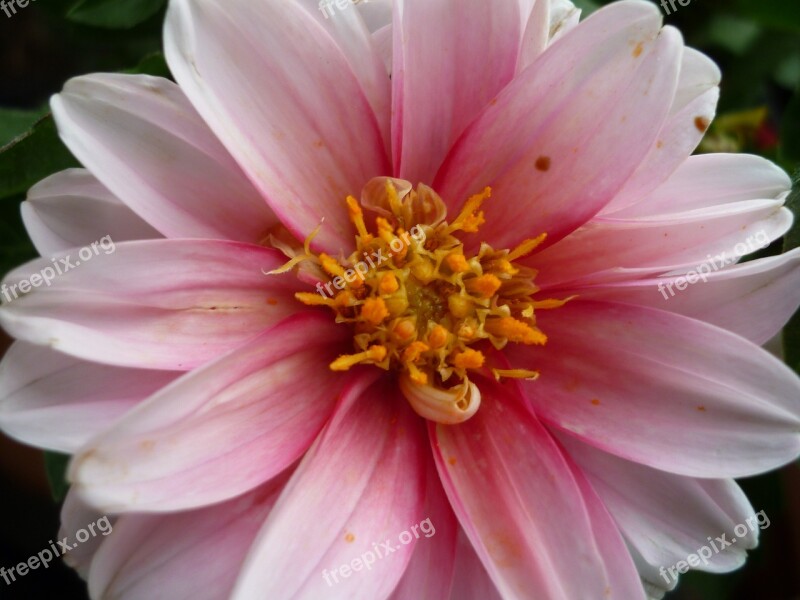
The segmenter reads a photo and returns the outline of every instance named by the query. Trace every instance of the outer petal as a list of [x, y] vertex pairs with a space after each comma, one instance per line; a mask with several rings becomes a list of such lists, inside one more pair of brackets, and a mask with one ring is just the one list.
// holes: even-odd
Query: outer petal
[[277, 221], [263, 199], [247, 180], [240, 169], [201, 119], [178, 86], [165, 79], [141, 75], [95, 74], [70, 80], [65, 86], [63, 92], [52, 99], [51, 104], [61, 137], [73, 153], [102, 183], [141, 217], [167, 237], [203, 237], [258, 242]]
[[89, 442], [74, 458], [68, 476], [88, 502], [110, 511], [157, 512], [193, 508], [225, 500], [252, 489], [284, 470], [308, 448], [334, 407], [342, 377], [326, 368], [343, 342], [343, 330], [320, 315], [308, 313], [291, 318], [215, 362], [190, 373], [140, 405], [111, 428]]
[[[697, 569], [712, 572], [727, 572], [743, 566], [748, 550], [757, 546], [759, 527], [757, 517], [743, 492], [733, 480], [707, 479], [695, 479], [671, 474], [624, 460], [589, 446], [565, 434], [556, 435], [584, 472], [628, 540], [648, 563], [658, 567], [669, 568], [705, 546], [712, 550], [708, 541], [724, 534], [731, 545], [711, 553]], [[746, 528], [746, 535], [740, 539], [734, 531], [739, 524]]]
[[543, 288], [584, 285], [593, 282], [604, 282], [616, 279], [626, 268], [652, 275], [674, 271], [686, 272], [722, 253], [737, 260], [743, 255], [737, 248], [742, 249], [745, 255], [762, 248], [781, 236], [791, 227], [792, 213], [784, 208], [782, 199], [744, 201], [684, 212], [646, 217], [620, 218], [597, 218], [555, 245], [525, 260], [525, 264], [539, 270], [536, 283]]
[[254, 3], [250, 0], [175, 0], [170, 3], [165, 34], [166, 53], [172, 72], [200, 113], [238, 161], [284, 223], [300, 240], [308, 236], [324, 217], [326, 222], [315, 242], [332, 253], [352, 245], [352, 228], [343, 202], [348, 194], [356, 195], [370, 178], [390, 172], [378, 119], [346, 55], [321, 24], [300, 3], [275, 0]]
[[538, 326], [550, 337], [547, 345], [539, 348], [508, 346], [506, 352], [512, 365], [538, 369], [542, 376], [535, 382], [526, 384], [526, 392], [538, 415], [546, 422], [604, 450], [627, 459], [678, 474], [700, 477], [743, 477], [778, 467], [800, 455], [800, 381], [782, 362], [752, 343], [716, 327], [682, 316], [637, 306], [575, 301], [559, 309], [537, 314]]
[[615, 214], [615, 218], [630, 218], [686, 212], [756, 199], [778, 199], [784, 197], [792, 188], [791, 179], [781, 168], [763, 157], [744, 154], [719, 154], [692, 155], [681, 165], [669, 179], [639, 202]]
[[443, 488], [432, 457], [429, 454], [424, 513], [428, 522], [424, 525], [427, 531], [417, 544], [408, 567], [398, 585], [391, 596], [392, 600], [445, 599], [449, 597], [453, 582], [457, 548], [457, 539], [460, 528]]
[[229, 596], [246, 555], [261, 526], [272, 508], [287, 478], [283, 475], [238, 498], [203, 509], [163, 515], [125, 515], [116, 520], [113, 532], [102, 545], [92, 561], [89, 577], [89, 587], [92, 598], [111, 598], [122, 600], [166, 598], [170, 600], [221, 599]]
[[666, 180], [689, 156], [696, 148], [714, 117], [719, 96], [720, 70], [711, 59], [691, 48], [684, 48], [678, 88], [668, 117], [647, 157], [624, 187], [602, 213], [607, 214], [639, 202]]
[[41, 181], [29, 190], [26, 201], [21, 204], [22, 217], [29, 235], [40, 254], [47, 256], [73, 248], [89, 245], [107, 236], [115, 242], [161, 238], [161, 234], [134, 213], [85, 169], [69, 169], [55, 174]]
[[800, 248], [784, 254], [756, 260], [722, 269], [716, 261], [690, 277], [674, 276], [619, 282], [580, 288], [574, 291], [583, 299], [601, 300], [640, 305], [682, 314], [729, 330], [759, 345], [763, 345], [778, 334], [800, 305]]
[[[116, 519], [108, 516], [108, 523], [111, 527], [111, 532], [107, 526], [102, 514], [82, 501], [72, 488], [70, 489], [65, 499], [61, 512], [61, 524], [58, 535], [59, 540], [67, 538], [67, 544], [72, 548], [63, 555], [63, 560], [78, 572], [83, 579], [87, 578], [95, 554], [113, 530], [113, 525]], [[77, 539], [77, 532], [83, 529], [87, 529], [90, 524], [95, 524], [95, 534], [82, 543], [74, 544]], [[97, 524], [99, 519], [101, 521], [102, 531]]]
[[[368, 370], [355, 373], [332, 419], [296, 471], [257, 538], [232, 596], [233, 600], [262, 598], [325, 599], [365, 598], [381, 600], [389, 596], [404, 572], [415, 546], [430, 541], [423, 536], [403, 546], [399, 536], [423, 519], [425, 479], [424, 432], [420, 421], [403, 400], [389, 378]], [[367, 552], [374, 558], [372, 566], [365, 569]], [[396, 549], [390, 555], [384, 555], [388, 550], [384, 543]], [[339, 565], [355, 565], [349, 573]]]
[[476, 0], [395, 0], [393, 85], [394, 105], [393, 123], [395, 171], [398, 177], [414, 182], [430, 184], [451, 146], [472, 120], [515, 76], [522, 35], [518, 0], [495, 0], [491, 2]]
[[44, 347], [17, 342], [6, 353], [0, 366], [0, 426], [7, 435], [29, 444], [64, 453], [72, 453], [136, 405], [178, 377], [176, 372], [117, 368], [82, 361]]
[[572, 468], [550, 435], [527, 408], [515, 387], [503, 386], [487, 379], [479, 381], [484, 402], [475, 417], [458, 426], [430, 425], [436, 461], [446, 490], [457, 515], [503, 598], [619, 598], [627, 600], [645, 597], [638, 575], [613, 523], [589, 488], [573, 475]]
[[512, 247], [526, 238], [547, 232], [552, 243], [586, 222], [605, 206], [628, 180], [652, 145], [668, 113], [676, 89], [682, 44], [679, 34], [672, 28], [661, 29], [660, 10], [650, 3], [636, 0], [616, 3], [598, 11], [550, 47], [539, 59], [508, 86], [463, 134], [440, 171], [434, 186], [452, 209], [486, 186], [492, 186], [493, 198], [485, 206], [487, 224], [481, 229], [481, 237], [496, 247]]
[[[14, 337], [34, 343], [46, 345], [87, 360], [114, 365], [171, 370], [189, 370], [241, 344], [298, 309], [293, 294], [299, 285], [293, 275], [267, 276], [264, 272], [278, 268], [286, 259], [276, 251], [248, 244], [207, 240], [161, 240], [123, 243], [84, 262], [67, 254], [71, 268], [53, 280], [49, 287], [42, 286], [41, 274], [47, 274], [64, 261], [41, 259], [14, 270], [5, 280], [5, 299], [12, 301], [0, 307], [0, 322]], [[30, 293], [13, 299], [21, 283], [38, 277], [40, 286]]]

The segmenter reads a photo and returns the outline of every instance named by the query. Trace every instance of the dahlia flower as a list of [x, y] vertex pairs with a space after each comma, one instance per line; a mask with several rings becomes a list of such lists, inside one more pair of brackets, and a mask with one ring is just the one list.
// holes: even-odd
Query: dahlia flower
[[[32, 445], [72, 454], [63, 536], [104, 515], [115, 517], [114, 532], [75, 548], [67, 559], [86, 577], [92, 598], [569, 599], [659, 597], [676, 583], [662, 571], [756, 515], [734, 479], [777, 468], [800, 455], [800, 385], [794, 373], [761, 346], [776, 335], [800, 303], [800, 251], [711, 269], [708, 261], [734, 254], [754, 238], [768, 243], [787, 233], [793, 218], [783, 204], [792, 183], [783, 171], [755, 155], [691, 155], [715, 114], [720, 74], [712, 60], [689, 48], [650, 2], [619, 1], [583, 20], [568, 0], [372, 0], [327, 15], [314, 0], [171, 0], [165, 30], [166, 55], [176, 82], [146, 76], [97, 74], [72, 79], [51, 103], [61, 138], [86, 168], [60, 173], [34, 186], [22, 208], [27, 228], [43, 258], [14, 270], [3, 282], [11, 288], [106, 235], [116, 246], [1, 306], [0, 324], [18, 340], [2, 362], [0, 424], [5, 432]], [[742, 565], [759, 532], [752, 530], [696, 568], [725, 573]]]

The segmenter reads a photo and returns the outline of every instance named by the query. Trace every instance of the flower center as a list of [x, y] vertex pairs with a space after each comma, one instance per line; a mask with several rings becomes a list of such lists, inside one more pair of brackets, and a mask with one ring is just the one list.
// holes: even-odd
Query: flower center
[[[535, 271], [516, 262], [543, 242], [546, 234], [527, 240], [514, 249], [496, 250], [484, 242], [476, 253], [468, 254], [459, 235], [476, 233], [485, 220], [481, 205], [492, 196], [489, 188], [467, 200], [455, 220], [448, 224], [444, 202], [430, 187], [420, 184], [415, 191], [407, 181], [379, 177], [366, 184], [360, 203], [351, 195], [345, 202], [356, 231], [354, 252], [347, 258], [336, 258], [309, 250], [315, 232], [306, 242], [303, 252], [296, 255], [280, 272], [302, 264], [318, 281], [315, 292], [296, 293], [296, 298], [308, 306], [326, 306], [334, 312], [336, 321], [352, 327], [354, 352], [340, 356], [329, 365], [332, 370], [345, 371], [361, 363], [399, 372], [400, 388], [419, 415], [443, 423], [458, 423], [472, 416], [480, 405], [480, 392], [469, 380], [470, 373], [486, 368], [496, 377], [535, 379], [539, 374], [534, 370], [489, 368], [485, 351], [491, 345], [500, 350], [508, 343], [544, 345], [548, 339], [536, 326], [535, 310], [561, 307], [567, 300], [536, 300]], [[365, 210], [374, 216], [374, 227], [368, 228]]]

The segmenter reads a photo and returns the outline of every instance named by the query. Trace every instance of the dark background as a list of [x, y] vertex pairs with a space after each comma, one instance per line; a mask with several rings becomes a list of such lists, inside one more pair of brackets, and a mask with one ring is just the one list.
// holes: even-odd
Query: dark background
[[[789, 173], [798, 173], [800, 158], [800, 0], [693, 0], [686, 6], [680, 6], [664, 20], [682, 29], [688, 44], [706, 52], [720, 64], [724, 74], [719, 114], [700, 151], [744, 151], [758, 153], [780, 163]], [[168, 75], [162, 60], [158, 55], [164, 0], [34, 0], [10, 18], [0, 11], [0, 148], [12, 142], [47, 113], [46, 101], [70, 76], [96, 71], [133, 71]], [[761, 546], [753, 552], [744, 570], [720, 577], [695, 572], [685, 576], [669, 600], [800, 600], [800, 466], [796, 464], [777, 472], [741, 482], [757, 512], [764, 509], [772, 525], [761, 533]], [[58, 530], [58, 505], [53, 501], [45, 472], [44, 453], [18, 445], [0, 434], [0, 566], [10, 567], [48, 547]], [[46, 120], [38, 124], [35, 134], [4, 154], [17, 153], [5, 162], [0, 154], [0, 214], [0, 275], [35, 255], [18, 218], [18, 205], [28, 187], [40, 178], [75, 163], [57, 142]], [[85, 586], [72, 571], [56, 561], [48, 570], [36, 569], [9, 587], [0, 579], [0, 599], [86, 598]], [[800, 367], [799, 325], [795, 320], [787, 362]], [[590, 11], [605, 2], [576, 2]], [[11, 341], [0, 333], [0, 355]], [[777, 243], [768, 252], [781, 251]]]

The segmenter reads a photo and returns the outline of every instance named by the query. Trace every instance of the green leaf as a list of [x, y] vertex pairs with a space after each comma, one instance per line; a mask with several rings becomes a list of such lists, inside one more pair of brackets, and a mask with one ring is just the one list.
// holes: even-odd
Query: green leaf
[[47, 451], [44, 454], [46, 474], [50, 485], [52, 496], [56, 502], [62, 501], [68, 492], [69, 486], [66, 477], [66, 473], [70, 456]]
[[800, 31], [800, 3], [795, 0], [738, 0], [737, 5], [741, 14], [752, 19], [765, 26], [777, 29], [782, 29], [792, 31]]
[[59, 139], [53, 118], [49, 114], [37, 122], [30, 130], [16, 138], [0, 149], [0, 201], [25, 193], [35, 183], [56, 172], [80, 165]]
[[25, 133], [38, 120], [47, 112], [46, 109], [38, 111], [29, 111], [9, 109], [0, 109], [0, 147], [4, 146], [17, 137]]
[[130, 74], [144, 74], [172, 79], [172, 76], [163, 53], [157, 52], [148, 55], [142, 59], [135, 68], [127, 69], [123, 72]]
[[67, 18], [77, 23], [111, 29], [129, 29], [145, 21], [156, 14], [164, 5], [167, 0], [80, 0], [67, 12]]

